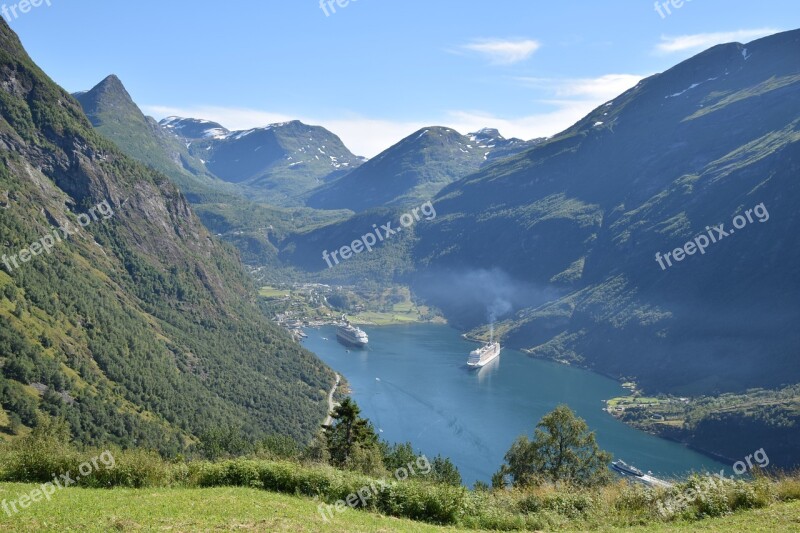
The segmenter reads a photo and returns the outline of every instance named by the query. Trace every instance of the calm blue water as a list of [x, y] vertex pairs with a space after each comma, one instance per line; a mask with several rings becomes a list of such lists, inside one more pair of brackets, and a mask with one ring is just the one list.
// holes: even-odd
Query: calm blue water
[[515, 438], [524, 433], [532, 436], [534, 425], [561, 402], [567, 404], [595, 430], [599, 445], [630, 464], [666, 477], [704, 470], [717, 471], [729, 467], [679, 445], [630, 428], [604, 412], [602, 400], [626, 394], [625, 390], [615, 381], [587, 371], [531, 358], [519, 352], [504, 348], [500, 357], [479, 371], [469, 371], [465, 365], [468, 353], [477, 346], [463, 339], [452, 327], [434, 325], [413, 325], [409, 326], [365, 327], [370, 339], [369, 350], [349, 350], [335, 341], [335, 328], [309, 329], [304, 345], [350, 382], [353, 397], [384, 439], [390, 442], [409, 442], [430, 458], [437, 454], [450, 457], [459, 469], [465, 482], [470, 485], [477, 480], [489, 482]]

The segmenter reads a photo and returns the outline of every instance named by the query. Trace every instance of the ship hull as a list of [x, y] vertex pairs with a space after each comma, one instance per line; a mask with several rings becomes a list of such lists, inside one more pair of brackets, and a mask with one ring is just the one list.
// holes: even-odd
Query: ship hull
[[477, 361], [473, 361], [475, 352], [472, 353], [470, 359], [467, 363], [468, 368], [473, 369], [479, 369], [485, 366], [499, 357], [501, 349], [498, 343], [495, 350], [487, 356], [483, 356]]
[[364, 348], [367, 344], [367, 343], [349, 338], [337, 332], [336, 336], [338, 341], [342, 344], [349, 347]]
[[467, 363], [468, 368], [475, 370], [479, 369], [485, 366], [499, 357], [500, 353], [498, 353], [485, 360], [477, 363]]

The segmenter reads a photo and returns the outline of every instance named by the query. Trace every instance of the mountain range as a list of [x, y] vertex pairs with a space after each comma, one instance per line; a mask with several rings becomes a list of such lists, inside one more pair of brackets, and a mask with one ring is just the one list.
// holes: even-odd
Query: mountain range
[[376, 207], [399, 205], [407, 206], [431, 199], [445, 186], [478, 170], [492, 161], [518, 153], [537, 144], [542, 140], [525, 141], [503, 138], [497, 130], [485, 129], [473, 134], [463, 135], [450, 128], [442, 127], [429, 127], [415, 132], [356, 169], [337, 180], [316, 189], [309, 194], [306, 202], [308, 206], [321, 209], [349, 209], [357, 212]]
[[170, 117], [160, 121], [160, 126], [185, 142], [190, 153], [202, 160], [210, 172], [228, 182], [242, 184], [267, 195], [268, 200], [276, 204], [296, 204], [296, 198], [306, 192], [331, 181], [362, 164], [364, 159], [353, 155], [336, 135], [319, 126], [309, 126], [299, 121], [294, 121], [241, 131], [229, 131], [218, 124], [195, 119], [183, 119], [176, 117]]

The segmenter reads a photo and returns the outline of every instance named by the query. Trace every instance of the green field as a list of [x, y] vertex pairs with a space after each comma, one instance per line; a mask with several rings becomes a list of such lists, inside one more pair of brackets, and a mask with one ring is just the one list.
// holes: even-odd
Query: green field
[[[310, 498], [290, 496], [248, 488], [176, 489], [69, 489], [55, 493], [51, 501], [38, 502], [10, 518], [0, 510], [0, 531], [52, 532], [71, 531], [94, 532], [123, 531], [162, 531], [185, 532], [216, 531], [368, 532], [395, 531], [407, 532], [468, 531], [463, 529], [441, 527], [359, 511], [347, 510], [326, 524], [317, 510], [317, 503]], [[739, 513], [722, 518], [688, 523], [652, 524], [645, 527], [595, 529], [595, 531], [669, 532], [707, 531], [712, 532], [754, 531], [776, 532], [800, 531], [800, 501]], [[17, 484], [0, 484], [0, 499], [13, 499], [34, 489], [37, 485]], [[577, 531], [566, 526], [560, 531]]]
[[[344, 287], [331, 291], [312, 289], [277, 288], [272, 286], [262, 286], [258, 294], [267, 301], [270, 312], [277, 314], [291, 312], [294, 319], [316, 321], [331, 321], [338, 320], [342, 314], [346, 314], [353, 323], [361, 325], [374, 325], [381, 326], [428, 322], [439, 323], [447, 323], [440, 315], [424, 305], [417, 305], [413, 302], [410, 290], [406, 287], [395, 287], [379, 289]], [[336, 295], [339, 302], [344, 302], [344, 306], [337, 307], [330, 303], [336, 301]], [[329, 299], [329, 303], [324, 303], [323, 295]]]
[[291, 291], [287, 289], [278, 289], [268, 286], [263, 286], [259, 291], [259, 296], [269, 299], [283, 298], [291, 295]]

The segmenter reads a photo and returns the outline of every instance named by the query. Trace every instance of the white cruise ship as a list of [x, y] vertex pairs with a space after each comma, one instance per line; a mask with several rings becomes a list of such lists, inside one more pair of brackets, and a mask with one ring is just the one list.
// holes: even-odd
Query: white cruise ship
[[499, 342], [494, 342], [491, 339], [490, 342], [482, 347], [471, 352], [468, 359], [467, 366], [473, 369], [481, 368], [499, 356], [501, 351], [501, 347]]
[[337, 338], [340, 342], [346, 345], [358, 347], [365, 347], [368, 343], [368, 336], [363, 330], [350, 324], [350, 322], [343, 316], [342, 318], [343, 322], [337, 326], [336, 332]]

